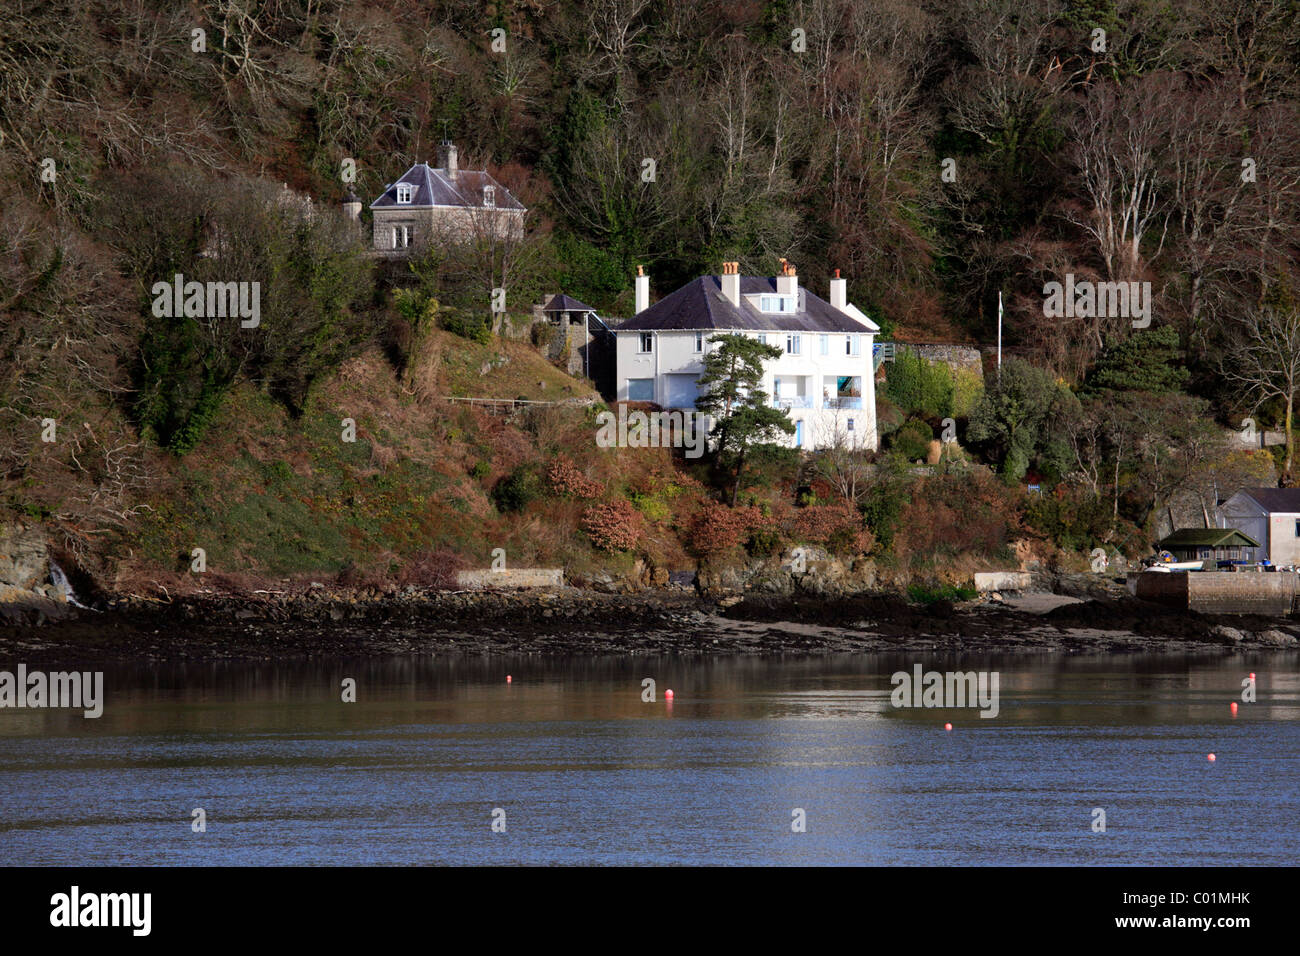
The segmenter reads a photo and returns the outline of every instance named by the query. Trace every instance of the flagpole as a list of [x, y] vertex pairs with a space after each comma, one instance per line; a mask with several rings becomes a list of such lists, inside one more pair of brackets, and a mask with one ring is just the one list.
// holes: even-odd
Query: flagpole
[[1002, 362], [1002, 327], [1003, 313], [1002, 294], [999, 290], [998, 299], [998, 314], [997, 337], [997, 377], [998, 383], [1000, 386], [1000, 374]]

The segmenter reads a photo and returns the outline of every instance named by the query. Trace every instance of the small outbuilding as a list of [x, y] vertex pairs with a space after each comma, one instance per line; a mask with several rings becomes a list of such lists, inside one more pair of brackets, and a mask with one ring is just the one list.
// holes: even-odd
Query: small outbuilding
[[1256, 562], [1260, 543], [1242, 532], [1232, 528], [1177, 529], [1156, 544], [1157, 551], [1168, 551], [1178, 561], [1189, 561], [1202, 560], [1215, 563], [1252, 564]]

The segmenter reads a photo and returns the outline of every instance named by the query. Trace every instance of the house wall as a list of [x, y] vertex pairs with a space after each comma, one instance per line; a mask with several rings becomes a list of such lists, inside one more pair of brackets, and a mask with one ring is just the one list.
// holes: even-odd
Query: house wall
[[465, 242], [481, 233], [488, 234], [494, 229], [498, 238], [520, 239], [524, 232], [524, 210], [500, 210], [490, 211], [479, 208], [445, 207], [382, 207], [373, 211], [373, 248], [382, 251], [394, 251], [392, 230], [395, 225], [409, 225], [412, 230], [412, 248], [431, 241], [452, 242]]
[[[809, 407], [789, 407], [789, 419], [802, 425], [801, 434], [791, 435], [785, 444], [811, 450], [831, 444], [837, 434], [850, 444], [875, 450], [878, 446], [872, 354], [873, 333], [860, 333], [860, 355], [845, 355], [845, 333], [828, 333], [828, 356], [820, 355], [819, 333], [800, 333], [800, 355], [784, 353], [787, 333], [770, 332], [767, 341], [783, 350], [781, 358], [765, 363], [763, 386], [769, 397], [776, 398], [775, 379], [804, 378], [804, 400]], [[628, 401], [628, 379], [654, 379], [654, 402], [667, 407], [683, 407], [671, 404], [669, 375], [701, 375], [704, 353], [695, 352], [695, 331], [653, 331], [654, 347], [649, 354], [639, 352], [640, 332], [628, 331], [617, 334], [616, 357], [616, 399]], [[835, 396], [837, 376], [857, 376], [861, 381], [860, 408], [829, 408], [824, 401], [824, 390]], [[714, 332], [705, 332], [705, 352], [711, 349], [707, 340]]]
[[1224, 527], [1234, 527], [1261, 543], [1262, 557], [1266, 557], [1275, 565], [1300, 565], [1300, 539], [1295, 535], [1296, 521], [1300, 519], [1300, 514], [1288, 513], [1267, 513], [1249, 496], [1239, 492], [1230, 497], [1219, 509], [1220, 524]]
[[1300, 565], [1300, 539], [1296, 535], [1296, 523], [1300, 518], [1300, 514], [1291, 514], [1272, 513], [1269, 520], [1269, 544], [1270, 560], [1278, 566], [1293, 565]]

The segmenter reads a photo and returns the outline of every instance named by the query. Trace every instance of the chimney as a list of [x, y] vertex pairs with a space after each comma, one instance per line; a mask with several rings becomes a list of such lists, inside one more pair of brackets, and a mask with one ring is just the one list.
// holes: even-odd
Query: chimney
[[637, 270], [637, 275], [635, 281], [635, 314], [639, 314], [649, 307], [649, 278], [644, 273], [642, 266], [638, 265]]
[[740, 307], [740, 285], [739, 262], [723, 262], [723, 272], [720, 278], [722, 292], [734, 307]]
[[777, 292], [782, 295], [798, 296], [798, 284], [796, 272], [794, 265], [789, 263], [785, 259], [781, 259], [781, 273], [777, 278]]
[[362, 202], [350, 187], [342, 203], [342, 210], [345, 216], [350, 220], [354, 222], [358, 222], [362, 207]]
[[840, 270], [836, 268], [834, 277], [830, 281], [829, 287], [830, 291], [830, 303], [832, 307], [842, 312], [846, 310], [847, 301], [846, 292], [846, 280], [840, 277]]
[[439, 146], [439, 166], [446, 171], [447, 177], [453, 181], [457, 179], [458, 167], [458, 153], [457, 148], [450, 140], [444, 140]]

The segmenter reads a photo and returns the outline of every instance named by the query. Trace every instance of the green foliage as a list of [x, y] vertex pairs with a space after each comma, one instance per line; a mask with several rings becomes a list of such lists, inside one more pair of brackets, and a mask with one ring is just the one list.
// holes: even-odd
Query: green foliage
[[974, 588], [947, 584], [933, 585], [912, 584], [908, 586], [907, 591], [910, 599], [914, 602], [928, 606], [942, 602], [948, 603], [971, 600], [979, 594]]
[[492, 499], [500, 512], [519, 512], [525, 509], [527, 505], [546, 494], [545, 483], [534, 465], [521, 465], [498, 481], [491, 493]]
[[886, 392], [891, 401], [900, 408], [908, 412], [920, 413], [939, 418], [950, 417], [953, 413], [954, 381], [948, 366], [943, 363], [931, 363], [911, 349], [900, 347], [897, 351], [895, 361], [886, 368]]
[[1031, 495], [1025, 506], [1024, 517], [1026, 525], [1044, 535], [1064, 550], [1080, 552], [1087, 551], [1107, 541], [1113, 526], [1111, 505], [1103, 498], [1086, 495], [1049, 494], [1045, 495]]
[[1172, 326], [1163, 326], [1157, 329], [1137, 331], [1125, 339], [1108, 338], [1106, 348], [1088, 378], [1085, 391], [1090, 392], [1108, 389], [1118, 391], [1144, 391], [1159, 394], [1181, 391], [1190, 380], [1190, 373], [1183, 363], [1184, 355], [1180, 348], [1178, 333]]
[[909, 462], [926, 459], [930, 443], [934, 438], [933, 430], [923, 419], [912, 418], [890, 436], [890, 448], [899, 454]]
[[973, 441], [985, 444], [995, 460], [1001, 462], [1001, 473], [1008, 482], [1018, 482], [1033, 464], [1059, 471], [1067, 453], [1058, 424], [1069, 408], [1077, 405], [1077, 399], [1045, 370], [1019, 359], [1010, 359], [1003, 364], [1000, 382], [996, 382], [987, 390], [971, 418], [967, 436]]
[[793, 435], [796, 427], [783, 410], [772, 407], [761, 385], [764, 359], [775, 359], [781, 356], [781, 350], [744, 334], [729, 333], [710, 336], [709, 342], [716, 346], [704, 358], [704, 371], [699, 380], [701, 394], [696, 401], [696, 408], [713, 419], [711, 436], [716, 443], [716, 461], [720, 464], [730, 459], [735, 461], [736, 475], [731, 497], [733, 505], [738, 494], [747, 451], [753, 446], [774, 442], [780, 434]]
[[860, 507], [866, 524], [881, 549], [888, 551], [893, 547], [894, 539], [900, 527], [903, 512], [912, 497], [907, 483], [896, 477], [887, 477], [884, 481], [871, 487], [864, 497]]

